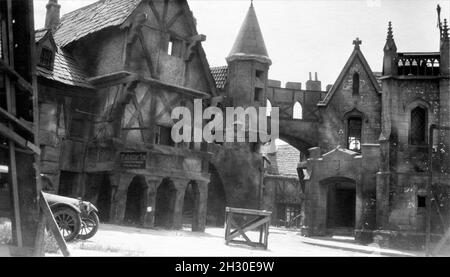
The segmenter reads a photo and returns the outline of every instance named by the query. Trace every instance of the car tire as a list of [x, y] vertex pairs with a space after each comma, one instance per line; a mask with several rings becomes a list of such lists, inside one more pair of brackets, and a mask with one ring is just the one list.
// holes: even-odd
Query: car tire
[[71, 241], [77, 237], [80, 231], [81, 227], [81, 218], [78, 212], [71, 208], [67, 207], [60, 207], [55, 210], [53, 214], [60, 231], [66, 242]]
[[97, 233], [99, 226], [99, 222], [100, 224], [99, 218], [96, 212], [92, 211], [88, 216], [87, 218], [83, 218], [82, 220], [82, 224], [78, 237], [79, 239], [86, 240], [91, 238]]

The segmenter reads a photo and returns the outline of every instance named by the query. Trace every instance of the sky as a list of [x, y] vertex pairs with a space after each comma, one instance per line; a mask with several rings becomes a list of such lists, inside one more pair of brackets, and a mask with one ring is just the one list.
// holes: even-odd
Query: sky
[[[298, 0], [254, 0], [254, 6], [272, 63], [268, 78], [282, 81], [283, 85], [287, 81], [306, 83], [310, 72], [317, 72], [323, 89], [329, 84], [333, 84], [344, 66], [353, 49], [352, 41], [358, 36], [362, 42], [361, 49], [373, 71], [381, 71], [383, 54], [383, 47], [385, 43], [388, 21], [392, 21], [395, 41], [399, 52], [439, 51], [439, 33], [436, 27], [437, 21], [436, 5], [440, 4], [442, 8], [441, 18], [450, 18], [450, 0]], [[189, 0], [189, 4], [197, 21], [198, 32], [207, 36], [207, 40], [203, 44], [210, 66], [226, 65], [225, 57], [228, 55], [250, 5], [250, 0]], [[47, 0], [34, 0], [35, 18], [35, 27], [40, 28], [44, 26]], [[73, 10], [94, 2], [93, 0], [59, 0], [62, 15]]]

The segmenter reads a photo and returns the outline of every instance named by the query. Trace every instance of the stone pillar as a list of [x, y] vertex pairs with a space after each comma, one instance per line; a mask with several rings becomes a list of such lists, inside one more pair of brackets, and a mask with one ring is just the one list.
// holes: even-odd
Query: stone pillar
[[176, 190], [173, 219], [172, 226], [175, 229], [181, 229], [182, 227], [182, 217], [184, 201], [185, 192], [188, 182], [187, 180], [180, 180], [174, 179], [173, 182], [175, 186]]
[[144, 195], [146, 206], [143, 208], [145, 209], [143, 217], [143, 226], [146, 228], [150, 228], [154, 227], [155, 216], [156, 200], [156, 194], [158, 185], [162, 183], [162, 178], [158, 177], [146, 177], [147, 189], [146, 187], [145, 193], [145, 197]]
[[192, 224], [192, 231], [197, 232], [203, 232], [205, 231], [207, 211], [207, 205], [208, 187], [208, 183], [210, 182], [204, 181], [196, 181], [198, 188], [198, 194], [197, 194], [195, 199], [196, 203], [195, 202]]
[[114, 224], [118, 224], [122, 223], [125, 214], [127, 195], [127, 190], [129, 185], [133, 179], [134, 175], [120, 172], [111, 172], [109, 176], [112, 190], [111, 208], [110, 221]]

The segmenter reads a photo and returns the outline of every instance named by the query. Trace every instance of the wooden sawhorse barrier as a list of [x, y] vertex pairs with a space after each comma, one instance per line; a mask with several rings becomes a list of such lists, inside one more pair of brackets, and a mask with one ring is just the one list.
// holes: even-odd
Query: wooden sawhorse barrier
[[[230, 242], [244, 244], [255, 247], [262, 247], [267, 250], [268, 244], [268, 240], [270, 220], [272, 212], [268, 211], [246, 209], [226, 207], [226, 216], [225, 239], [227, 246]], [[259, 228], [260, 235], [259, 238], [259, 242], [254, 242], [250, 240], [246, 234], [247, 231], [255, 230], [255, 229]], [[235, 221], [235, 217], [245, 218], [251, 218], [244, 220], [240, 225]], [[240, 236], [242, 236], [246, 241], [238, 240], [233, 239]], [[232, 231], [231, 228], [237, 228]]]

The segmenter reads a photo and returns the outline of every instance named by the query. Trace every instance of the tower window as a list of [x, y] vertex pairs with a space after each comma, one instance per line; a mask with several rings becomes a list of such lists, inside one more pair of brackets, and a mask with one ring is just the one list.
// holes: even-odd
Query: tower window
[[361, 150], [362, 119], [357, 117], [353, 117], [348, 119], [348, 149], [356, 152], [360, 152]]
[[411, 117], [410, 138], [410, 143], [413, 145], [421, 145], [426, 144], [426, 125], [427, 127], [426, 118], [426, 113], [427, 115], [426, 109], [425, 109], [421, 107], [417, 107], [411, 111]]
[[259, 103], [262, 99], [263, 93], [263, 89], [261, 88], [255, 88], [254, 95], [254, 101], [258, 101]]
[[360, 82], [360, 78], [359, 74], [355, 72], [353, 75], [353, 95], [356, 96], [354, 95], [359, 95], [359, 91], [360, 87], [359, 82]]
[[255, 72], [256, 78], [257, 78], [262, 80], [264, 76], [264, 71], [258, 70], [256, 70], [256, 74]]
[[51, 69], [53, 60], [53, 52], [50, 50], [46, 48], [42, 48], [40, 58], [40, 65], [49, 69]]

